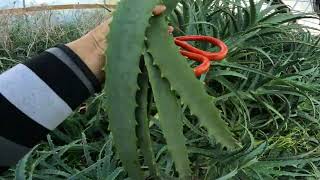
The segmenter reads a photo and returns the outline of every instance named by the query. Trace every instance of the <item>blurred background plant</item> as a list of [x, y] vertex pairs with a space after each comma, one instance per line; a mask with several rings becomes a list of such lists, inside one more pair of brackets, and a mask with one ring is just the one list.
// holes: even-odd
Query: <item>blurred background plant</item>
[[76, 39], [87, 32], [101, 22], [106, 14], [106, 10], [73, 10], [71, 11], [58, 13], [51, 11], [47, 11], [39, 12], [29, 15], [27, 19], [23, 16], [18, 16], [6, 15], [0, 16], [0, 23], [1, 27], [0, 32], [0, 40], [1, 45], [0, 52], [0, 56], [5, 59], [0, 61], [0, 72], [10, 67], [18, 62], [23, 61], [59, 43], [66, 43]]

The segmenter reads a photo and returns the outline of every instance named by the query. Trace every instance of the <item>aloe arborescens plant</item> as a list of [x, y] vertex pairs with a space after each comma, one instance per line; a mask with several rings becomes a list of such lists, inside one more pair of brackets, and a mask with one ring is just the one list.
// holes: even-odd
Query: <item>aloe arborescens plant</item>
[[[151, 17], [152, 8], [159, 2], [155, 0], [151, 1], [147, 0], [131, 1], [125, 0], [120, 2], [112, 23], [110, 32], [108, 36], [108, 49], [106, 53], [108, 62], [106, 69], [107, 80], [105, 90], [107, 94], [106, 102], [109, 104], [107, 108], [110, 122], [110, 127], [114, 137], [115, 144], [118, 150], [123, 165], [128, 172], [130, 177], [136, 179], [143, 179], [138, 158], [137, 141], [142, 140], [147, 142], [152, 140], [143, 137], [137, 139], [136, 130], [136, 126], [144, 126], [144, 128], [139, 128], [141, 135], [148, 131], [147, 123], [148, 111], [141, 108], [147, 108], [147, 92], [148, 78], [150, 81], [151, 87], [158, 112], [160, 124], [167, 142], [168, 149], [171, 154], [178, 172], [181, 178], [186, 178], [191, 176], [191, 171], [189, 164], [186, 142], [183, 132], [183, 115], [181, 107], [181, 103], [187, 105], [190, 109], [191, 113], [198, 117], [201, 125], [207, 129], [208, 135], [227, 148], [234, 148], [238, 146], [237, 142], [233, 137], [225, 122], [221, 119], [219, 111], [213, 103], [213, 98], [207, 94], [203, 85], [194, 75], [186, 60], [179, 53], [179, 49], [175, 45], [172, 37], [168, 34], [166, 16]], [[148, 166], [155, 166], [155, 162], [152, 162], [153, 157], [151, 143], [140, 143], [142, 149], [146, 149], [145, 154], [145, 159], [151, 160]], [[167, 6], [168, 7], [167, 14], [176, 7], [178, 1], [168, 1]], [[147, 72], [143, 72], [140, 67], [141, 63], [145, 63]], [[149, 167], [154, 170], [157, 167]], [[180, 98], [178, 102], [177, 94]], [[146, 145], [151, 147], [142, 147]]]
[[[196, 83], [202, 84], [191, 89], [204, 87], [210, 98], [215, 97], [212, 102], [219, 110], [222, 119], [226, 122], [233, 133], [233, 137], [241, 142], [243, 147], [234, 151], [226, 151], [203, 127], [203, 122], [191, 108], [188, 100], [181, 93], [177, 82], [184, 85], [184, 81], [172, 79], [171, 68], [164, 67], [173, 63], [183, 62], [185, 68], [175, 69], [176, 75], [180, 69], [192, 76], [191, 68], [185, 62], [195, 66], [191, 61], [187, 61], [177, 53], [177, 48], [172, 44], [172, 37], [166, 33], [166, 21], [162, 17], [150, 19], [152, 6], [157, 2], [149, 3], [144, 22], [145, 27], [134, 25], [133, 16], [143, 6], [131, 4], [141, 1], [131, 1], [130, 14], [122, 17], [122, 22], [117, 24], [119, 32], [113, 31], [111, 39], [121, 47], [122, 57], [115, 60], [123, 65], [114, 70], [121, 72], [129, 72], [132, 76], [119, 76], [119, 74], [108, 74], [116, 79], [115, 83], [132, 83], [125, 89], [116, 89], [113, 95], [126, 96], [112, 99], [107, 91], [105, 99], [101, 94], [88, 101], [90, 105], [86, 114], [76, 113], [48, 137], [48, 142], [35, 147], [17, 166], [14, 171], [9, 171], [1, 176], [0, 179], [111, 179], [125, 179], [127, 174], [122, 166], [130, 173], [130, 177], [138, 178], [150, 176], [166, 179], [189, 177], [191, 169], [194, 179], [319, 179], [320, 155], [319, 147], [320, 143], [319, 67], [320, 47], [320, 37], [311, 34], [307, 28], [295, 23], [299, 19], [312, 17], [308, 14], [284, 11], [283, 5], [274, 5], [263, 0], [259, 1], [235, 0], [182, 0], [173, 12], [176, 2], [167, 0], [166, 20], [176, 29], [173, 35], [200, 35], [213, 36], [223, 40], [229, 46], [229, 54], [223, 62], [213, 63], [208, 73], [202, 76]], [[46, 29], [33, 29], [31, 34], [29, 26], [25, 26], [24, 18], [15, 17], [9, 34], [11, 47], [2, 45], [0, 69], [4, 70], [29, 54], [22, 49], [29, 49], [32, 55], [46, 48], [80, 36], [79, 21], [52, 30], [52, 34], [46, 34]], [[124, 63], [122, 58], [132, 56], [133, 47], [138, 48], [137, 59], [132, 58]], [[193, 44], [203, 50], [214, 51], [214, 47], [200, 43]], [[139, 27], [140, 37], [124, 36]], [[120, 33], [122, 24], [130, 32]], [[118, 117], [119, 123], [113, 119], [109, 122], [109, 117]], [[109, 134], [108, 126], [112, 128], [113, 134]], [[104, 109], [118, 114], [105, 113]], [[164, 54], [168, 54], [169, 59], [163, 59]], [[119, 148], [112, 148], [112, 144], [116, 144]], [[120, 118], [126, 115], [133, 118]], [[117, 136], [114, 143], [112, 135]], [[121, 155], [122, 165], [118, 162]], [[111, 109], [115, 104], [118, 109]], [[88, 21], [83, 20], [86, 27]], [[121, 37], [127, 37], [128, 42]], [[154, 32], [159, 33], [153, 37]]]

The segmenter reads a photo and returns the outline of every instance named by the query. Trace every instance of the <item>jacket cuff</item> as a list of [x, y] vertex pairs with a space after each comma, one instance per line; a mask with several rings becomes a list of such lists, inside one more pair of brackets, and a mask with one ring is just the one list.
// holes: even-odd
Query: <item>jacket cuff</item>
[[77, 67], [81, 70], [91, 83], [94, 89], [95, 93], [97, 93], [101, 91], [101, 83], [94, 74], [89, 68], [74, 51], [67, 46], [62, 44], [58, 45], [56, 47], [62, 50], [66, 55], [70, 57], [72, 61], [76, 64]]

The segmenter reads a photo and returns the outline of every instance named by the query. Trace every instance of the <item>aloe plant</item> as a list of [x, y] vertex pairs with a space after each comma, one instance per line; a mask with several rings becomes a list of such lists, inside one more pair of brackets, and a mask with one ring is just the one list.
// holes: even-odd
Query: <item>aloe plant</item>
[[[108, 41], [106, 73], [107, 80], [105, 90], [107, 97], [108, 108], [106, 108], [108, 112], [111, 130], [114, 136], [115, 142], [120, 155], [120, 158], [130, 177], [134, 179], [142, 179], [136, 145], [137, 141], [135, 130], [137, 121], [135, 117], [136, 109], [141, 108], [137, 106], [136, 96], [139, 89], [138, 79], [140, 58], [142, 54], [143, 47], [147, 49], [148, 62], [146, 62], [150, 77], [151, 86], [155, 98], [155, 102], [158, 108], [161, 126], [168, 145], [168, 149], [172, 155], [178, 172], [181, 178], [186, 178], [191, 177], [191, 172], [182, 124], [183, 116], [180, 103], [179, 105], [174, 91], [181, 97], [182, 103], [185, 103], [199, 119], [202, 126], [206, 128], [210, 137], [225, 146], [232, 149], [238, 146], [237, 142], [233, 137], [225, 122], [220, 117], [220, 113], [213, 103], [213, 98], [206, 93], [202, 83], [195, 77], [185, 58], [180, 55], [178, 48], [174, 46], [173, 38], [168, 35], [165, 15], [150, 18], [150, 28], [147, 28], [148, 22], [151, 15], [151, 11], [156, 2], [143, 0], [133, 2], [133, 1], [120, 1], [119, 6], [115, 14], [108, 37]], [[166, 14], [170, 14], [170, 10], [176, 7], [178, 1], [166, 1], [168, 9]], [[146, 36], [147, 40], [147, 47], [143, 43]], [[137, 6], [141, 8], [138, 12], [134, 12]], [[159, 70], [152, 66], [154, 62]], [[128, 18], [128, 14], [136, 14]]]
[[[110, 127], [114, 136], [114, 140], [124, 166], [127, 170], [130, 176], [134, 179], [142, 179], [142, 174], [138, 160], [137, 145], [137, 140], [135, 130], [137, 124], [135, 112], [137, 107], [136, 95], [139, 88], [138, 83], [138, 75], [140, 71], [139, 67], [140, 57], [142, 53], [145, 34], [144, 36], [145, 30], [148, 25], [148, 21], [152, 14], [152, 10], [155, 6], [157, 2], [156, 0], [150, 1], [134, 1], [124, 0], [119, 5], [117, 11], [114, 15], [114, 19], [112, 23], [110, 33], [107, 38], [110, 43], [107, 53], [108, 64], [106, 67], [107, 82], [106, 83], [105, 91], [108, 95], [106, 100], [109, 104], [108, 111], [108, 115], [110, 119]], [[125, 13], [132, 14], [129, 16], [125, 16], [121, 13]]]
[[[149, 72], [151, 87], [155, 100], [155, 106], [158, 110], [160, 126], [166, 140], [169, 152], [181, 177], [187, 177], [190, 171], [188, 167], [189, 161], [186, 152], [186, 143], [183, 137], [181, 121], [186, 122], [184, 118], [178, 118], [181, 110], [177, 105], [177, 96], [187, 110], [198, 119], [198, 127], [204, 127], [207, 131], [207, 136], [224, 146], [232, 149], [239, 146], [226, 124], [221, 117], [220, 111], [212, 102], [219, 104], [224, 96], [212, 97], [217, 95], [210, 84], [213, 79], [233, 94], [236, 98], [230, 102], [234, 109], [227, 108], [225, 104], [221, 104], [225, 120], [230, 117], [244, 119], [243, 125], [250, 129], [248, 120], [262, 117], [251, 117], [246, 98], [252, 102], [259, 104], [273, 119], [278, 118], [287, 123], [289, 115], [285, 116], [278, 110], [269, 104], [271, 103], [259, 94], [260, 90], [259, 86], [264, 86], [270, 83], [275, 87], [279, 86], [298, 86], [286, 80], [279, 78], [272, 74], [258, 71], [251, 68], [241, 66], [241, 64], [233, 65], [236, 59], [244, 59], [252, 53], [257, 54], [256, 58], [263, 58], [267, 60], [266, 64], [275, 64], [272, 55], [264, 48], [254, 47], [247, 43], [265, 37], [271, 37], [273, 32], [274, 37], [285, 32], [280, 29], [276, 28], [287, 22], [294, 22], [298, 19], [308, 17], [303, 14], [292, 14], [281, 10], [278, 5], [272, 5], [263, 9], [264, 0], [256, 3], [252, 0], [243, 8], [240, 0], [219, 4], [219, 1], [191, 1], [185, 0], [172, 14], [171, 12], [177, 4], [172, 1], [168, 1], [168, 10], [164, 16], [150, 18], [150, 27], [142, 28], [146, 38], [146, 46], [140, 44], [140, 50], [137, 54], [142, 54], [141, 50], [144, 46], [146, 52], [143, 56], [148, 56], [147, 68]], [[207, 89], [211, 95], [207, 94], [202, 83], [195, 78], [186, 60], [178, 52], [178, 48], [174, 45], [172, 37], [167, 34], [167, 22], [165, 18], [166, 15], [179, 32], [177, 34], [199, 34], [212, 35], [225, 39], [231, 51], [228, 57], [223, 63], [214, 65], [223, 68], [238, 68], [256, 73], [253, 77], [249, 74], [242, 75], [241, 73], [230, 71], [210, 71], [207, 76], [202, 76], [209, 85]], [[224, 75], [244, 79], [244, 81], [234, 82]], [[106, 88], [123, 89], [121, 85], [116, 88], [112, 83], [107, 83]], [[284, 94], [275, 96], [286, 102], [290, 101]], [[212, 50], [208, 45], [199, 44], [203, 49]], [[119, 123], [119, 119], [110, 117], [110, 121]], [[235, 126], [239, 126], [242, 121], [229, 121], [233, 122]], [[112, 25], [110, 30], [122, 34], [120, 29], [113, 30]], [[181, 153], [179, 157], [174, 149], [180, 149]], [[121, 54], [121, 51], [112, 49], [113, 53]], [[199, 13], [190, 14], [190, 8]], [[249, 89], [243, 92], [238, 92], [242, 88]], [[175, 146], [170, 142], [174, 136]], [[194, 129], [191, 124], [185, 124], [190, 128]], [[115, 61], [119, 60], [108, 58], [108, 61]], [[107, 77], [115, 75], [107, 72]], [[178, 122], [169, 121], [172, 117]], [[118, 11], [117, 14], [125, 14], [125, 12]], [[215, 10], [209, 8], [221, 6]], [[239, 90], [233, 87], [239, 84]], [[163, 94], [163, 90], [169, 93], [167, 95]], [[170, 133], [177, 131], [175, 136]], [[309, 96], [304, 96], [312, 102]], [[111, 131], [116, 134], [116, 128]], [[127, 3], [125, 0], [120, 5]], [[131, 29], [136, 29], [133, 24]], [[112, 47], [112, 41], [108, 43]], [[137, 61], [141, 57], [135, 57]], [[286, 125], [281, 123], [280, 127]], [[120, 107], [113, 107], [114, 110]], [[120, 23], [115, 20], [115, 24]], [[239, 51], [244, 51], [243, 55]], [[139, 63], [135, 63], [136, 68]], [[250, 82], [248, 78], [253, 78]], [[112, 108], [112, 103], [108, 102]], [[118, 149], [122, 145], [117, 145]], [[167, 114], [163, 112], [172, 112]], [[293, 24], [286, 27], [294, 26]], [[164, 104], [168, 104], [166, 108]]]
[[[216, 138], [210, 138], [207, 130], [177, 90], [165, 91], [166, 98], [155, 98], [162, 95], [157, 86], [174, 88], [167, 75], [161, 69], [155, 53], [150, 54], [151, 42], [145, 38], [151, 31], [160, 30], [151, 28], [163, 28], [162, 35], [169, 36], [166, 32], [166, 25], [153, 27], [148, 23], [147, 31], [143, 32], [142, 50], [139, 55], [139, 64], [137, 82], [138, 87], [134, 96], [136, 101], [133, 120], [137, 122], [135, 134], [137, 140], [134, 144], [139, 164], [134, 168], [140, 170], [145, 179], [172, 179], [186, 177], [190, 174], [196, 179], [319, 179], [320, 157], [319, 94], [319, 78], [320, 37], [310, 33], [306, 27], [296, 24], [296, 20], [303, 18], [313, 18], [308, 14], [296, 14], [278, 9], [283, 5], [269, 5], [263, 1], [227, 0], [184, 0], [175, 8], [175, 3], [169, 6], [165, 16], [169, 23], [175, 27], [174, 35], [193, 35], [197, 34], [218, 37], [228, 44], [230, 52], [222, 63], [213, 63], [208, 73], [198, 80], [220, 112], [220, 118], [227, 123], [235, 138], [243, 144], [242, 148], [234, 150], [225, 150], [221, 144], [217, 144]], [[113, 141], [108, 128], [109, 124], [108, 109], [111, 104], [107, 92], [89, 100], [90, 107], [85, 115], [76, 113], [48, 137], [48, 142], [35, 147], [16, 167], [16, 171], [12, 170], [2, 175], [0, 179], [12, 179], [16, 178], [33, 179], [126, 179], [127, 166], [124, 165], [118, 146], [119, 141]], [[10, 34], [11, 50], [1, 44], [1, 67], [5, 69], [12, 65], [13, 60], [25, 59], [25, 52], [19, 49], [28, 49], [31, 43], [35, 45], [29, 48], [31, 54], [44, 50], [44, 47], [75, 38], [73, 33], [67, 39], [61, 39], [66, 32], [78, 32], [76, 27], [62, 27], [41, 39], [44, 29], [31, 31], [15, 20], [16, 24]], [[170, 106], [176, 108], [179, 121], [171, 121], [168, 125], [164, 117], [174, 117], [164, 112], [162, 103], [166, 101], [175, 101]], [[152, 61], [152, 69], [156, 69], [159, 73], [152, 77], [145, 64]], [[181, 139], [178, 145], [167, 140], [176, 128], [175, 138]], [[214, 51], [214, 47], [200, 43], [193, 44], [205, 50]], [[190, 70], [195, 64], [180, 57], [174, 61], [188, 62]], [[183, 152], [178, 157], [172, 148], [177, 147]], [[167, 45], [173, 40], [162, 39]], [[166, 52], [177, 51], [175, 46], [172, 50]], [[151, 55], [149, 62], [146, 55]], [[147, 22], [155, 20], [147, 18]], [[129, 142], [127, 137], [123, 143]], [[163, 16], [159, 19], [164, 23]], [[174, 128], [169, 125], [177, 124]], [[130, 112], [123, 109], [124, 113]], [[21, 33], [25, 36], [17, 36]], [[112, 144], [117, 145], [113, 149]]]

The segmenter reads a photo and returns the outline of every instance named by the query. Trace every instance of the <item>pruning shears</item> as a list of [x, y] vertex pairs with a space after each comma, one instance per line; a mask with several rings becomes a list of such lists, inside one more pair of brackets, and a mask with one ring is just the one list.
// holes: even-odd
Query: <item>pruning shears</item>
[[[201, 63], [200, 65], [195, 68], [194, 67], [194, 72], [197, 77], [200, 76], [208, 71], [210, 67], [210, 61], [219, 61], [223, 60], [226, 56], [228, 52], [228, 48], [226, 44], [222, 41], [216, 38], [208, 36], [190, 35], [188, 36], [184, 36], [176, 37], [175, 40], [175, 44], [180, 47], [181, 47], [180, 53], [184, 56], [190, 59]], [[209, 52], [201, 50], [187, 43], [187, 41], [201, 41], [208, 42], [218, 47], [221, 50], [218, 52]]]

